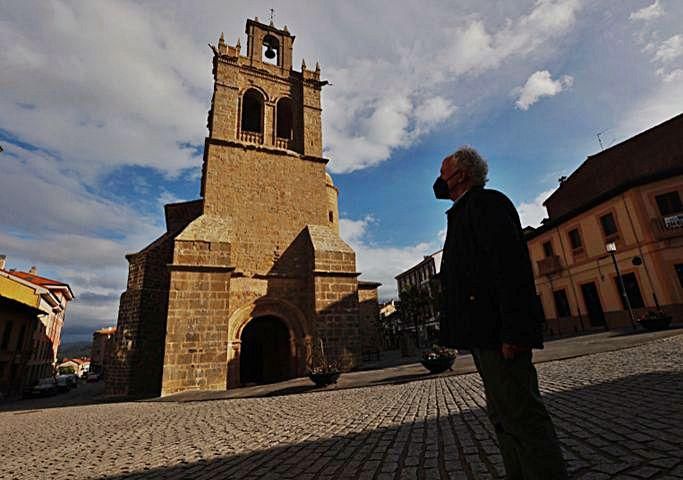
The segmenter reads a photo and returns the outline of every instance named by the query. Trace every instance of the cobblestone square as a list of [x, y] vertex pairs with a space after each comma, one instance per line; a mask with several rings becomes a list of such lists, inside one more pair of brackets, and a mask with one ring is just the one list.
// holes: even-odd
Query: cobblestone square
[[[409, 383], [271, 397], [182, 403], [149, 401], [7, 412], [0, 413], [0, 436], [3, 446], [0, 461], [1, 479], [318, 479], [333, 478], [364, 479], [503, 479], [503, 465], [492, 429], [487, 420], [481, 384], [476, 374], [437, 377]], [[573, 479], [683, 479], [683, 406], [683, 336], [679, 335], [626, 349], [537, 365], [544, 399], [554, 418]]]

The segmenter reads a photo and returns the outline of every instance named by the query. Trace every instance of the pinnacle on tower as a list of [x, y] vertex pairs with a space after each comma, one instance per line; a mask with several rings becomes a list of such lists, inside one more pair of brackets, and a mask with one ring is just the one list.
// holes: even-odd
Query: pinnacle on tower
[[302, 71], [306, 69], [306, 64], [304, 59], [302, 57], [302, 62], [301, 67]]

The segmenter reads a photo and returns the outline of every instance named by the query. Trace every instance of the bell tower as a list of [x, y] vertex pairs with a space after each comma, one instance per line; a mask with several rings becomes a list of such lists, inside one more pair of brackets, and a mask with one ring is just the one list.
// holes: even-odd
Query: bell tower
[[[354, 251], [339, 237], [338, 190], [326, 170], [327, 159], [322, 157], [321, 90], [328, 83], [320, 79], [320, 66], [308, 70], [304, 61], [299, 72], [292, 67], [294, 37], [286, 28], [249, 19], [246, 23], [246, 50], [239, 40], [228, 46], [222, 34], [216, 46], [212, 45], [214, 86], [208, 117], [208, 135], [205, 140], [200, 200], [165, 205], [167, 232], [140, 252], [129, 255], [129, 284], [120, 301], [116, 359], [109, 392], [168, 394], [191, 389], [226, 389], [250, 382], [267, 381], [304, 375], [307, 368], [316, 365], [316, 348], [323, 344], [326, 357], [346, 369], [359, 365], [361, 346], [358, 284]], [[135, 367], [144, 362], [145, 370]]]

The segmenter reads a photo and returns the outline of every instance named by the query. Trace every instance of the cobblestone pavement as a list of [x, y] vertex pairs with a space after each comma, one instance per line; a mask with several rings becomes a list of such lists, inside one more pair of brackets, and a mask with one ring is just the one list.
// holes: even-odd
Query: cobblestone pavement
[[[0, 413], [0, 479], [59, 479], [188, 478], [193, 479], [312, 478], [407, 479], [503, 479], [502, 460], [484, 410], [485, 404], [478, 375], [469, 374], [391, 385], [265, 398], [183, 403], [145, 402], [95, 405]], [[633, 348], [538, 365], [542, 391], [555, 422], [573, 479], [644, 479], [683, 478], [683, 336], [676, 336]]]

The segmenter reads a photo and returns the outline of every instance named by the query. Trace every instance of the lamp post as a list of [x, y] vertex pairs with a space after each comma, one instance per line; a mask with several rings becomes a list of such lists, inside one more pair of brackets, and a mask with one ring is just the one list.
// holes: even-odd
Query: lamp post
[[616, 242], [611, 242], [606, 244], [606, 250], [610, 255], [612, 259], [617, 275], [619, 285], [624, 301], [629, 313], [629, 316], [633, 330], [636, 330], [634, 316], [629, 298], [618, 265], [615, 254], [616, 254]]

